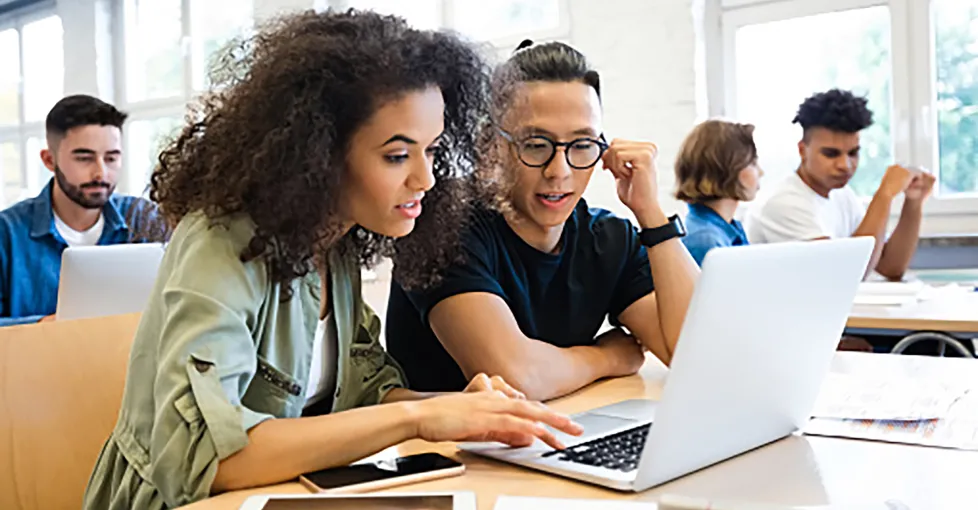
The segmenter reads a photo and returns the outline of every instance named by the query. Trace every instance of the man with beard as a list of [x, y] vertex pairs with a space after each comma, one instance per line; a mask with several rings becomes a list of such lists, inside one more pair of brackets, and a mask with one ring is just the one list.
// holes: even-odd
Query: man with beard
[[122, 126], [127, 116], [111, 105], [91, 96], [75, 95], [59, 100], [46, 117], [47, 148], [40, 152], [41, 161], [55, 175], [38, 196], [18, 203], [0, 213], [0, 326], [53, 320], [57, 299], [62, 251], [69, 246], [111, 245], [135, 242], [134, 232], [140, 231], [138, 223], [156, 217], [151, 202], [136, 197], [112, 195], [122, 166]]

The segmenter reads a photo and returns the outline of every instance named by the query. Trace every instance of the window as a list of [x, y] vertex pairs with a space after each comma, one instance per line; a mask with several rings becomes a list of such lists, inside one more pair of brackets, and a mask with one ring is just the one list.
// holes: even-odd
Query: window
[[183, 70], [181, 4], [180, 0], [133, 0], [128, 3], [126, 11], [126, 99], [135, 102], [183, 95]]
[[64, 84], [63, 35], [60, 17], [51, 16], [32, 23], [25, 24], [22, 29], [23, 51], [23, 92], [25, 121], [43, 121], [51, 107], [63, 97]]
[[19, 124], [20, 92], [20, 62], [19, 35], [17, 30], [13, 29], [0, 31], [0, 68], [14, 72], [6, 71], [0, 74], [0, 126], [14, 126]]
[[193, 73], [193, 86], [195, 90], [202, 90], [209, 86], [206, 75], [219, 51], [230, 41], [244, 34], [252, 24], [253, 10], [250, 1], [232, 0], [196, 0], [191, 3], [191, 33]]
[[851, 184], [856, 192], [867, 197], [874, 193], [886, 167], [896, 163], [928, 168], [939, 177], [939, 185], [926, 207], [927, 214], [957, 214], [978, 212], [978, 78], [978, 0], [825, 0], [816, 3], [805, 0], [722, 0], [722, 45], [722, 83], [712, 83], [712, 97], [722, 98], [721, 104], [711, 104], [711, 113], [757, 124], [756, 141], [767, 185], [773, 184], [799, 165], [796, 145], [801, 129], [790, 124], [798, 105], [811, 93], [835, 87], [850, 89], [867, 97], [877, 123], [863, 134], [863, 158]]
[[123, 31], [125, 68], [120, 107], [132, 115], [124, 130], [125, 146], [125, 174], [120, 178], [119, 189], [132, 194], [142, 194], [145, 190], [161, 145], [180, 129], [187, 103], [199, 92], [209, 87], [208, 72], [218, 56], [219, 51], [238, 37], [245, 36], [253, 24], [254, 5], [252, 0], [125, 0], [123, 7]]
[[941, 194], [978, 193], [978, 0], [937, 0], [934, 5], [935, 60], [936, 74], [936, 103], [937, 109]]
[[563, 0], [500, 0], [491, 2], [464, 0], [349, 0], [349, 6], [402, 16], [415, 27], [424, 29], [451, 28], [478, 41], [493, 41], [508, 47], [514, 39], [529, 36], [555, 37], [567, 33], [566, 11]]
[[392, 14], [402, 17], [415, 27], [422, 29], [436, 29], [442, 26], [443, 12], [442, 3], [436, 0], [354, 0], [349, 2], [350, 6], [358, 9], [371, 10], [386, 14]]
[[3, 179], [4, 200], [6, 204], [12, 204], [20, 199], [20, 192], [24, 186], [23, 180], [20, 149], [16, 143], [8, 142], [0, 143], [0, 171], [2, 171]]
[[868, 97], [876, 122], [861, 138], [863, 148], [859, 171], [851, 183], [859, 194], [872, 195], [886, 168], [893, 160], [890, 130], [891, 90], [892, 74], [890, 60], [889, 10], [885, 7], [872, 7], [745, 26], [736, 31], [736, 52], [737, 116], [756, 125], [756, 137], [761, 167], [772, 177], [781, 177], [795, 170], [798, 163], [797, 144], [800, 130], [791, 124], [797, 109], [804, 99], [815, 93], [835, 87], [849, 89]]
[[4, 25], [0, 27], [0, 67], [5, 71], [0, 74], [0, 173], [1, 178], [0, 207], [4, 208], [38, 192], [50, 179], [50, 171], [40, 176], [34, 175], [34, 170], [40, 163], [38, 155], [42, 147], [30, 141], [44, 138], [44, 119], [51, 108], [64, 94], [64, 76], [63, 38], [60, 18], [41, 12], [3, 20]]
[[127, 148], [128, 160], [133, 167], [129, 172], [130, 180], [129, 193], [137, 195], [142, 194], [148, 184], [151, 174], [157, 163], [160, 151], [166, 143], [182, 127], [182, 119], [178, 117], [161, 117], [153, 120], [135, 120], [128, 123], [127, 130], [128, 144]]
[[43, 134], [40, 133], [35, 136], [28, 137], [26, 141], [26, 153], [28, 156], [25, 166], [26, 170], [26, 177], [25, 182], [28, 189], [35, 190], [41, 190], [53, 176], [52, 171], [48, 169], [40, 158], [40, 152], [47, 147], [47, 142]]

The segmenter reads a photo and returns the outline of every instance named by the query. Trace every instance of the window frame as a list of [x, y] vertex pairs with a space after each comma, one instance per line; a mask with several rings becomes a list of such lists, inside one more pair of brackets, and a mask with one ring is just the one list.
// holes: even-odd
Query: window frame
[[[44, 182], [35, 183], [36, 175], [29, 171], [31, 158], [40, 156], [36, 154], [30, 155], [27, 151], [29, 139], [35, 137], [43, 140], [45, 136], [44, 120], [26, 122], [26, 115], [24, 77], [24, 43], [23, 30], [25, 25], [53, 16], [60, 16], [56, 7], [46, 6], [38, 9], [22, 11], [18, 11], [0, 18], [0, 31], [11, 29], [17, 31], [18, 49], [18, 124], [8, 126], [0, 126], [0, 143], [14, 143], [20, 155], [20, 167], [21, 179], [24, 184], [22, 190], [22, 196], [13, 202], [7, 204], [6, 195], [6, 181], [0, 177], [0, 209], [4, 209], [23, 199], [28, 198], [42, 186]], [[62, 83], [63, 91], [66, 84]]]
[[[181, 57], [182, 85], [180, 94], [169, 97], [130, 101], [128, 95], [128, 65], [126, 49], [129, 10], [136, 0], [116, 0], [112, 6], [112, 19], [117, 20], [112, 27], [113, 46], [115, 98], [120, 109], [128, 113], [127, 126], [133, 122], [158, 120], [167, 117], [184, 118], [189, 104], [202, 92], [194, 88], [194, 76], [195, 64], [192, 44], [193, 30], [193, 13], [192, 0], [179, 0], [181, 13]], [[132, 178], [136, 165], [141, 158], [129, 150], [131, 129], [123, 129], [123, 163], [125, 170], [118, 180], [117, 188], [133, 195], [142, 195], [148, 182], [134, 182]], [[250, 9], [251, 27], [256, 24], [256, 6], [260, 0], [254, 0]]]
[[[806, 0], [720, 0], [719, 18], [720, 38], [710, 49], [713, 80], [708, 84], [711, 100], [710, 115], [737, 117], [736, 52], [736, 32], [745, 26], [850, 10], [882, 6], [889, 7], [891, 17], [892, 115], [891, 131], [895, 162], [923, 166], [939, 174], [938, 123], [936, 100], [935, 37], [933, 7], [932, 1], [904, 0], [823, 0], [817, 3]], [[978, 214], [978, 192], [949, 195], [940, 195], [936, 193], [926, 202], [924, 214], [928, 216], [960, 216]], [[893, 216], [899, 215], [903, 199], [898, 199], [892, 206]]]

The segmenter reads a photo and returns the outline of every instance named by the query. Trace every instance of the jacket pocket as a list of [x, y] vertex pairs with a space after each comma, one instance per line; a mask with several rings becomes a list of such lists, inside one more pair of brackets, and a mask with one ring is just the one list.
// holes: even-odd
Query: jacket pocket
[[304, 402], [304, 387], [293, 377], [283, 371], [276, 368], [261, 356], [257, 356], [257, 362], [256, 373], [247, 390], [243, 399], [251, 409], [278, 417], [288, 417], [297, 415]]

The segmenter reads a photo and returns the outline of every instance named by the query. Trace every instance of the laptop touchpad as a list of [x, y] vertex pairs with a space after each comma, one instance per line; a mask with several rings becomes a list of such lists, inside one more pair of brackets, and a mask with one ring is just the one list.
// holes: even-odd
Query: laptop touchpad
[[656, 407], [658, 402], [650, 399], [630, 399], [595, 409], [591, 410], [588, 414], [595, 414], [607, 417], [612, 417], [628, 419], [638, 421], [650, 421], [654, 420]]
[[583, 427], [584, 432], [581, 437], [574, 437], [558, 432], [558, 439], [566, 442], [576, 443], [580, 442], [585, 438], [603, 435], [612, 430], [618, 428], [632, 424], [634, 420], [588, 413], [584, 413], [573, 417], [574, 421]]

